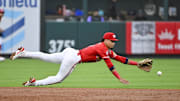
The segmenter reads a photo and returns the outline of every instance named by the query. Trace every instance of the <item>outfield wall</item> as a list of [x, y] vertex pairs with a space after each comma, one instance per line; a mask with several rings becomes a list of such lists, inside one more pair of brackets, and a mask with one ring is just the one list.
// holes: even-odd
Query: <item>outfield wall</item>
[[52, 21], [46, 21], [45, 41], [40, 45], [45, 45], [45, 48], [40, 50], [51, 53], [58, 52], [62, 51], [64, 48], [71, 47], [78, 49], [80, 49], [100, 41], [102, 37], [104, 32], [112, 31], [112, 32], [116, 33], [119, 40], [120, 40], [116, 45], [115, 49], [113, 50], [120, 54], [132, 55], [153, 54], [180, 54], [180, 23], [178, 22], [156, 22], [152, 21], [140, 22], [129, 22], [107, 23], [109, 22], [102, 23], [94, 22], [90, 23], [72, 22], [65, 22], [67, 23]]
[[76, 22], [78, 23], [73, 22], [69, 23], [60, 23], [51, 21], [47, 21], [46, 24], [46, 33], [45, 42], [41, 45], [45, 45], [45, 49], [42, 49], [42, 50], [50, 53], [59, 52], [63, 50], [64, 48], [71, 47], [78, 49], [79, 49], [83, 48], [87, 46], [95, 43], [101, 41], [102, 35], [103, 37], [104, 32], [111, 31], [117, 33], [117, 36], [120, 40], [120, 42], [118, 42], [115, 48], [115, 49], [118, 53], [122, 53], [125, 54], [125, 32], [125, 26], [124, 22], [120, 23], [113, 23], [115, 24], [109, 23], [84, 23]]

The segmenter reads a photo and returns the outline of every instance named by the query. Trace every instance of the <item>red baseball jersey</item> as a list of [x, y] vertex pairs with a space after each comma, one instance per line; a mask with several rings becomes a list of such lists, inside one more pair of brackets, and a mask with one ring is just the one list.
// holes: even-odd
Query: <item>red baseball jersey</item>
[[104, 42], [99, 42], [101, 43], [98, 43], [94, 45], [89, 46], [80, 50], [81, 60], [82, 58], [81, 62], [92, 62], [97, 61], [101, 59], [108, 60], [108, 63], [106, 62], [109, 68], [109, 64], [111, 67], [111, 65], [113, 66], [110, 60], [110, 57], [114, 56], [113, 55], [113, 51], [109, 49], [105, 46]]

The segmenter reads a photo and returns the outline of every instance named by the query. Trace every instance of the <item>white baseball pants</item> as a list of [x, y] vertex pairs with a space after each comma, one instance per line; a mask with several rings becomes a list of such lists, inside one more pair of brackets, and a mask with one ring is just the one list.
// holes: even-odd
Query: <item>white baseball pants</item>
[[59, 71], [55, 76], [50, 76], [44, 79], [40, 80], [38, 80], [34, 83], [31, 85], [33, 86], [48, 85], [62, 82], [73, 70], [75, 66], [81, 59], [80, 55], [78, 55], [79, 50], [76, 50], [72, 48], [67, 48], [62, 52], [58, 53], [48, 54], [40, 52], [31, 52], [25, 51], [24, 55], [20, 57], [25, 57], [39, 59], [45, 61], [54, 63], [61, 64]]

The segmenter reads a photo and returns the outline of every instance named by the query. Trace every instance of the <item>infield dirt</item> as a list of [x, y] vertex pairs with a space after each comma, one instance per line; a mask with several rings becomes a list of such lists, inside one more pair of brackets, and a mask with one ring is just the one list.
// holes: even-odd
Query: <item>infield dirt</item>
[[180, 89], [132, 89], [108, 88], [52, 88], [32, 87], [0, 87], [0, 101], [180, 101]]

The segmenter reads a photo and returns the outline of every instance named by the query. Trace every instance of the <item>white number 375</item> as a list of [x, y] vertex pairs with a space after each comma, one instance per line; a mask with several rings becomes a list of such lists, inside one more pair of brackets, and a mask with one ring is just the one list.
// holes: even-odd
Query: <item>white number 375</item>
[[62, 49], [72, 47], [76, 46], [75, 45], [75, 40], [50, 40], [49, 43], [49, 47], [48, 51], [49, 53], [53, 53], [62, 51]]

